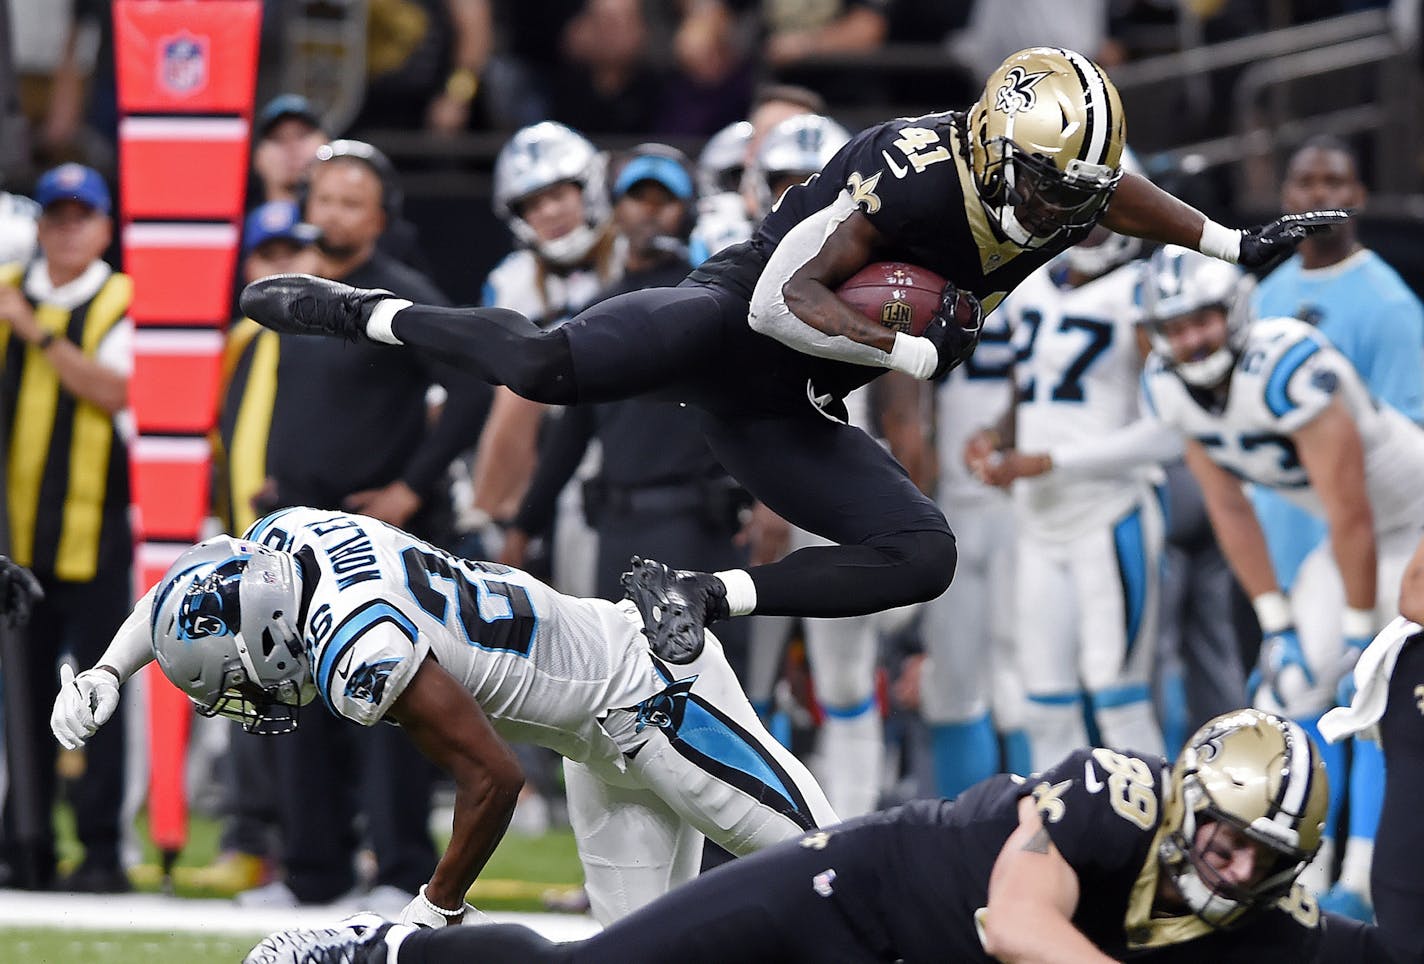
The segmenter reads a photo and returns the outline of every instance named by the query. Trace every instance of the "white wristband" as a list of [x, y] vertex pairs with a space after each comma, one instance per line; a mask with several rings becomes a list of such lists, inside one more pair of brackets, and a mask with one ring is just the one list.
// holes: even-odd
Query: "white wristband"
[[927, 380], [934, 372], [939, 360], [938, 352], [933, 343], [927, 338], [897, 332], [888, 357], [888, 367], [907, 374], [919, 380]]
[[1348, 607], [1343, 611], [1342, 622], [1342, 630], [1346, 639], [1353, 639], [1372, 638], [1375, 633], [1375, 615], [1373, 610]]
[[448, 919], [459, 917], [464, 914], [466, 909], [463, 904], [457, 909], [446, 909], [434, 904], [427, 896], [426, 891], [426, 885], [422, 885], [419, 890], [418, 894], [418, 898], [427, 909], [436, 914]]
[[1284, 595], [1278, 591], [1270, 591], [1253, 598], [1252, 603], [1255, 610], [1259, 626], [1263, 634], [1269, 635], [1289, 628], [1293, 622], [1290, 604]]
[[1203, 253], [1234, 264], [1238, 262], [1242, 232], [1236, 229], [1227, 228], [1207, 218], [1203, 226], [1198, 248]]

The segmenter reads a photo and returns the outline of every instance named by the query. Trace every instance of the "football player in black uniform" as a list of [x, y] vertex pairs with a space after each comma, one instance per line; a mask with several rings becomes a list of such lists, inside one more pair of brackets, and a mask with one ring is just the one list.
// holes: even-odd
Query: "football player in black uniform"
[[1400, 617], [1388, 624], [1361, 654], [1352, 675], [1354, 694], [1351, 705], [1334, 708], [1319, 721], [1321, 735], [1335, 743], [1355, 735], [1368, 736], [1368, 729], [1376, 726], [1385, 759], [1385, 790], [1370, 873], [1370, 893], [1377, 922], [1400, 960], [1424, 962], [1424, 920], [1419, 912], [1424, 903], [1424, 824], [1419, 815], [1419, 801], [1424, 795], [1424, 659], [1424, 544], [1421, 540], [1404, 572], [1399, 599]]
[[553, 944], [521, 925], [497, 925], [422, 931], [363, 915], [334, 928], [276, 933], [253, 951], [246, 964], [439, 964], [581, 962], [815, 962], [1153, 961], [1276, 962], [1389, 962], [1378, 928], [1321, 913], [1295, 879], [1319, 846], [1326, 807], [1326, 778], [1318, 750], [1298, 725], [1253, 709], [1217, 717], [1193, 735], [1175, 767], [1156, 757], [1099, 748], [1078, 750], [1047, 772], [1028, 779], [1003, 773], [978, 784], [954, 801], [922, 801], [814, 832], [713, 870], [581, 943]]
[[[818, 174], [786, 192], [750, 240], [711, 257], [678, 287], [638, 291], [602, 302], [554, 331], [542, 332], [520, 314], [496, 308], [438, 309], [305, 276], [273, 277], [249, 286], [241, 296], [244, 313], [272, 329], [421, 346], [535, 401], [560, 404], [608, 401], [646, 393], [701, 408], [709, 441], [723, 466], [773, 511], [838, 545], [802, 549], [771, 565], [709, 575], [636, 565], [628, 589], [645, 614], [655, 650], [674, 663], [695, 655], [707, 620], [752, 612], [830, 617], [864, 614], [935, 597], [950, 583], [956, 559], [955, 540], [941, 512], [886, 451], [866, 434], [843, 423], [843, 396], [890, 368], [924, 379], [941, 377], [974, 351], [983, 309], [991, 310], [1024, 278], [1101, 222], [1118, 232], [1186, 246], [1253, 267], [1286, 252], [1304, 236], [1345, 218], [1343, 211], [1294, 215], [1248, 231], [1229, 230], [1118, 165], [1126, 133], [1122, 106], [1112, 82], [1097, 65], [1073, 51], [1043, 47], [1015, 53], [990, 76], [982, 96], [967, 113], [943, 113], [883, 122], [854, 137]], [[888, 259], [918, 264], [949, 279], [939, 311], [921, 337], [867, 319], [833, 294], [838, 286], [867, 264]]]

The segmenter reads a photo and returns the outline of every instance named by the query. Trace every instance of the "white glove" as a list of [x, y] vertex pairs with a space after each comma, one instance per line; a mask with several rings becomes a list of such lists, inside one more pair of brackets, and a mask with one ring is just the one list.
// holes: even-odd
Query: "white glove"
[[461, 924], [477, 924], [492, 923], [491, 919], [467, 902], [462, 904], [463, 918], [449, 912], [442, 913], [442, 909], [436, 907], [425, 895], [425, 887], [423, 884], [420, 891], [414, 899], [406, 905], [399, 918], [399, 923], [430, 928], [439, 928]]
[[61, 689], [55, 701], [51, 717], [51, 729], [59, 743], [69, 749], [79, 749], [112, 716], [119, 702], [119, 687], [115, 675], [106, 669], [88, 669], [76, 677], [68, 663], [61, 666]]

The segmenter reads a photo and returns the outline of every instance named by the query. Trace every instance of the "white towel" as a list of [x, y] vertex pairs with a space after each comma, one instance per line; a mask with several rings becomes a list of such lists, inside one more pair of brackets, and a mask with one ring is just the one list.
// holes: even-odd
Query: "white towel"
[[1400, 616], [1387, 625], [1371, 642], [1361, 655], [1353, 671], [1357, 690], [1350, 707], [1336, 707], [1322, 717], [1318, 729], [1324, 738], [1333, 743], [1358, 733], [1369, 739], [1378, 740], [1376, 725], [1383, 715], [1387, 701], [1389, 680], [1401, 649], [1414, 635], [1424, 631], [1423, 627]]

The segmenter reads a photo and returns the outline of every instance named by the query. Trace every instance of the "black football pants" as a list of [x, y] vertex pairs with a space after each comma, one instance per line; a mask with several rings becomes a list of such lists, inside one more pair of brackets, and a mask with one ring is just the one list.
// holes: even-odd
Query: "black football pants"
[[402, 943], [395, 964], [658, 964], [760, 964], [860, 964], [898, 959], [878, 918], [881, 863], [890, 833], [873, 827], [869, 832], [834, 831], [824, 849], [803, 845], [817, 836], [789, 841], [731, 862], [703, 874], [585, 941], [557, 944], [520, 925], [488, 925], [416, 931]]
[[708, 440], [725, 469], [767, 506], [791, 522], [838, 544], [802, 549], [773, 564], [751, 568], [759, 614], [828, 617], [859, 615], [934, 598], [950, 584], [957, 556], [953, 535], [937, 506], [915, 487], [900, 464], [877, 442], [861, 430], [826, 418], [805, 401], [804, 374], [779, 377], [776, 358], [785, 351], [746, 333], [746, 299], [714, 286], [687, 285], [641, 290], [600, 302], [557, 330], [543, 332], [518, 313], [498, 308], [450, 309], [413, 306], [394, 315], [393, 332], [405, 343], [437, 352], [453, 364], [533, 400], [554, 404], [608, 401], [655, 393], [677, 399], [675, 386], [688, 385], [687, 400], [708, 412], [704, 420]]
[[1424, 799], [1424, 635], [1418, 635], [1404, 645], [1390, 678], [1386, 709], [1379, 725], [1385, 758], [1386, 788], [1371, 869], [1371, 888], [1377, 922], [1385, 938], [1402, 961], [1424, 961], [1424, 850], [1424, 818], [1420, 811], [1420, 801]]

